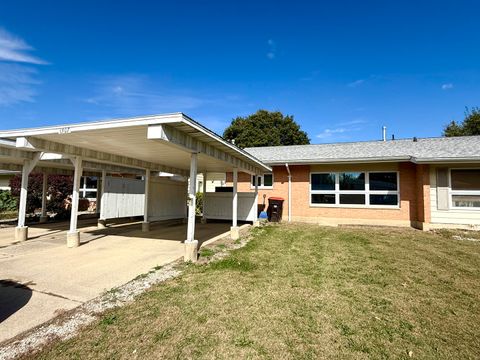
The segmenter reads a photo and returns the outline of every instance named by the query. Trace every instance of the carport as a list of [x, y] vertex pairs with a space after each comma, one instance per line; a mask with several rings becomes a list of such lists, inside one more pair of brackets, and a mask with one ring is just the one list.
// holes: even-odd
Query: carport
[[[25, 223], [28, 182], [28, 175], [35, 169], [46, 174], [53, 173], [70, 174], [74, 176], [70, 225], [67, 234], [67, 246], [73, 249], [80, 245], [80, 233], [77, 227], [80, 179], [82, 175], [94, 174], [101, 177], [102, 186], [99, 227], [104, 226], [112, 200], [106, 188], [109, 174], [127, 174], [142, 176], [144, 189], [142, 196], [135, 198], [137, 209], [139, 199], [143, 208], [142, 230], [148, 233], [151, 221], [178, 218], [186, 206], [187, 235], [185, 241], [185, 261], [195, 261], [197, 257], [198, 241], [195, 237], [196, 180], [197, 172], [233, 172], [233, 192], [231, 196], [231, 234], [233, 238], [238, 237], [238, 205], [237, 182], [238, 171], [255, 174], [271, 171], [265, 164], [222, 138], [182, 113], [140, 117], [0, 132], [0, 169], [22, 171], [22, 178], [18, 225], [15, 230], [16, 241], [25, 241], [28, 237], [28, 228]], [[188, 191], [181, 192], [177, 181], [182, 178], [188, 179]], [[44, 176], [44, 193], [42, 205], [42, 216], [46, 215], [46, 204], [45, 193], [47, 177]], [[114, 205], [123, 209], [131, 205], [117, 201]], [[137, 184], [134, 193], [140, 195]], [[166, 183], [159, 180], [161, 174]], [[255, 188], [255, 200], [256, 205], [257, 190]], [[120, 211], [121, 216], [129, 213]]]

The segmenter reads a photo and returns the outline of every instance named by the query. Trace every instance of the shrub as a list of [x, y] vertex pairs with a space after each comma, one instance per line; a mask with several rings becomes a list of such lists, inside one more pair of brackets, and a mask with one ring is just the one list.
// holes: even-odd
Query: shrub
[[197, 192], [196, 195], [196, 215], [200, 216], [201, 215], [203, 214], [203, 193], [199, 192]]
[[[49, 175], [48, 180], [47, 197], [48, 195], [47, 207], [47, 211], [57, 213], [56, 218], [64, 219], [69, 217], [70, 211], [67, 205], [67, 201], [73, 190], [73, 179], [71, 176], [61, 175]], [[29, 179], [27, 201], [27, 213], [33, 213], [37, 209], [41, 207], [42, 200], [43, 174], [39, 173], [31, 173]], [[21, 175], [15, 175], [10, 181], [11, 193], [17, 200], [20, 196], [21, 180]]]
[[17, 202], [16, 198], [12, 196], [11, 192], [7, 190], [0, 190], [0, 212], [15, 211], [16, 211], [17, 207]]

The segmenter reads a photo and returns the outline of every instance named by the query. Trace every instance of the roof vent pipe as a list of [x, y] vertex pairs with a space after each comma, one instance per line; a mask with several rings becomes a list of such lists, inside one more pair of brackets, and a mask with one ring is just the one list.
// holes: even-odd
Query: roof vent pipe
[[383, 141], [386, 141], [386, 133], [387, 129], [386, 126], [383, 126], [382, 129], [382, 135]]

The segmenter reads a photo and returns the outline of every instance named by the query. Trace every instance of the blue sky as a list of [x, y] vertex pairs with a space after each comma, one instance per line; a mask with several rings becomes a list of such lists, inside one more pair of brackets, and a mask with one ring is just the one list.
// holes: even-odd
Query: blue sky
[[293, 115], [314, 143], [379, 139], [383, 124], [398, 138], [416, 136], [440, 136], [443, 125], [454, 119], [462, 120], [465, 107], [480, 106], [480, 29], [478, 22], [480, 3], [472, 1], [153, 1], [15, 1], [0, 3], [0, 128], [5, 129], [182, 111], [220, 134], [234, 117], [250, 114], [261, 108]]

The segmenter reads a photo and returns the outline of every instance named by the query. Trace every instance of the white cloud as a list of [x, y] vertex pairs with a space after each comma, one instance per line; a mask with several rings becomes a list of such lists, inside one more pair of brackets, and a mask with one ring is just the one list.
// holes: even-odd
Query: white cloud
[[320, 133], [316, 135], [317, 138], [322, 139], [332, 138], [335, 135], [344, 133], [348, 131], [346, 128], [337, 128], [333, 129], [326, 129], [324, 130]]
[[27, 44], [24, 40], [10, 33], [5, 30], [0, 28], [0, 61], [16, 62], [32, 64], [40, 65], [41, 64], [48, 64], [45, 61], [37, 57], [28, 54], [28, 52], [34, 50], [31, 46]]
[[276, 57], [276, 44], [273, 39], [269, 39], [267, 42], [268, 48], [267, 55], [266, 53], [267, 58], [272, 60], [273, 59]]
[[346, 85], [349, 87], [350, 87], [354, 88], [359, 86], [363, 84], [364, 82], [365, 84], [365, 80], [364, 79], [361, 79], [354, 81]]
[[328, 141], [335, 141], [349, 139], [350, 137], [349, 133], [357, 132], [362, 130], [364, 128], [363, 124], [367, 124], [366, 120], [362, 118], [358, 118], [352, 120], [341, 122], [337, 124], [337, 127], [333, 128], [327, 128], [323, 130], [318, 134], [316, 136], [318, 139]]
[[86, 102], [101, 107], [109, 109], [110, 114], [112, 110], [119, 115], [134, 115], [164, 112], [173, 112], [190, 110], [201, 106], [208, 102], [207, 100], [184, 93], [174, 92], [160, 89], [152, 84], [146, 76], [133, 74], [135, 75], [127, 75], [106, 77], [96, 82], [94, 95], [83, 100]]
[[47, 62], [27, 53], [35, 50], [20, 38], [0, 28], [0, 106], [7, 106], [22, 102], [33, 102], [36, 95], [35, 85], [40, 83], [35, 78], [36, 71], [34, 65], [48, 64]]
[[453, 88], [455, 86], [451, 83], [444, 83], [446, 84], [442, 84], [441, 89], [444, 90], [448, 90]]

